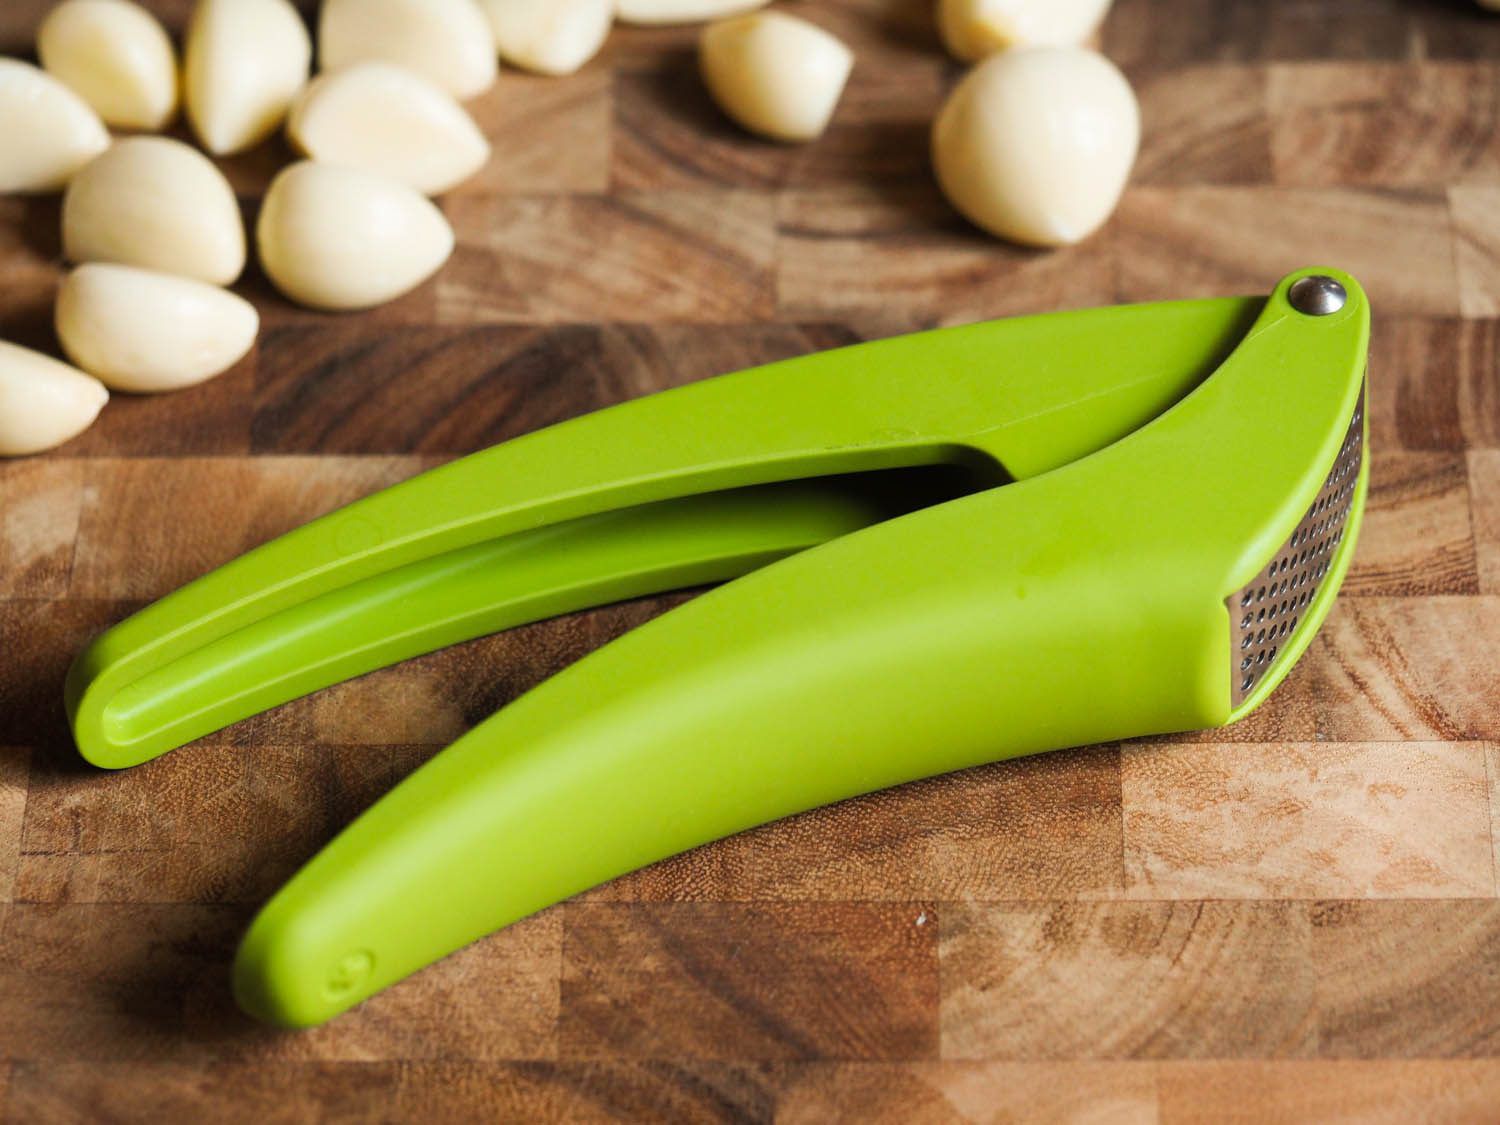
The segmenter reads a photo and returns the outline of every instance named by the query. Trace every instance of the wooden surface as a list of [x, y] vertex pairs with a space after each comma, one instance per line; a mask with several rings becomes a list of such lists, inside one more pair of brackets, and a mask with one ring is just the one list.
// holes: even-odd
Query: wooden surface
[[[1496, 1120], [1500, 1111], [1500, 370], [1500, 23], [1455, 4], [1398, 0], [1121, 0], [1103, 42], [1139, 86], [1148, 130], [1135, 182], [1110, 228], [1081, 248], [1023, 254], [975, 234], [945, 207], [926, 171], [925, 128], [955, 71], [937, 52], [923, 0], [831, 0], [798, 5], [852, 42], [860, 60], [832, 131], [815, 146], [782, 149], [747, 140], [721, 121], [695, 79], [688, 32], [621, 32], [582, 74], [560, 82], [510, 74], [473, 108], [496, 145], [491, 167], [445, 201], [460, 247], [437, 281], [375, 314], [332, 319], [288, 308], [253, 273], [242, 285], [266, 324], [255, 355], [213, 384], [166, 398], [115, 400], [91, 432], [55, 455], [0, 466], [0, 1101], [15, 1120], [410, 1118], [942, 1121]], [[521, 691], [677, 599], [592, 612], [459, 647], [319, 694], [124, 775], [90, 772], [72, 754], [60, 712], [63, 668], [91, 633], [265, 538], [418, 469], [603, 404], [740, 366], [921, 326], [1091, 303], [1264, 291], [1287, 269], [1327, 261], [1359, 274], [1374, 297], [1372, 506], [1346, 594], [1292, 677], [1251, 721], [1218, 734], [1093, 748], [952, 776], [807, 815], [677, 858], [510, 927], [314, 1033], [276, 1035], [237, 1016], [226, 993], [227, 960], [251, 911], [360, 809], [455, 736]], [[51, 348], [50, 297], [59, 275], [56, 200], [0, 200], [0, 336]], [[284, 153], [275, 144], [229, 165], [249, 213]], [[25, 51], [45, 2], [0, 5], [0, 46]], [[179, 28], [187, 0], [156, 5]]]

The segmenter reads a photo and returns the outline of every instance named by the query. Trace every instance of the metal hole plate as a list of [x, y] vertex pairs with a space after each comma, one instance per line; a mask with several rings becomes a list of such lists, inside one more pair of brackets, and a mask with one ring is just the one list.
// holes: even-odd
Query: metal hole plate
[[1319, 493], [1290, 538], [1257, 577], [1225, 601], [1231, 617], [1232, 706], [1238, 708], [1273, 668], [1295, 634], [1322, 587], [1344, 535], [1364, 457], [1363, 423], [1366, 406], [1364, 386], [1341, 448]]

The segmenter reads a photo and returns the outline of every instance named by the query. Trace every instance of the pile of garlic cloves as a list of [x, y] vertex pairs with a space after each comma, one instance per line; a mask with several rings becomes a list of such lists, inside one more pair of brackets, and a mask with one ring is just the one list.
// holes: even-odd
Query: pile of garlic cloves
[[[0, 58], [0, 192], [62, 193], [62, 248], [71, 268], [56, 297], [55, 327], [65, 362], [11, 345], [0, 348], [0, 457], [55, 447], [89, 427], [111, 391], [155, 394], [200, 384], [235, 365], [253, 348], [260, 327], [256, 307], [232, 291], [253, 250], [266, 277], [291, 302], [328, 312], [367, 309], [402, 296], [438, 273], [453, 252], [455, 234], [434, 199], [477, 174], [491, 157], [489, 141], [463, 104], [492, 87], [502, 63], [545, 75], [570, 75], [598, 53], [614, 24], [702, 24], [697, 59], [705, 88], [726, 115], [752, 134], [783, 143], [813, 142], [829, 126], [856, 60], [832, 32], [764, 0], [322, 0], [312, 29], [289, 0], [195, 0], [178, 50], [167, 30], [136, 0], [60, 0], [37, 31], [38, 64]], [[939, 183], [955, 207], [978, 226], [1021, 245], [1060, 246], [1082, 240], [1108, 219], [1125, 187], [1139, 144], [1139, 112], [1129, 84], [1105, 58], [1083, 46], [1108, 12], [1109, 0], [933, 0], [935, 20], [948, 51], [974, 68], [959, 82], [933, 125], [932, 158]], [[239, 202], [215, 160], [255, 148], [282, 131], [298, 158], [272, 179], [248, 237]], [[185, 141], [160, 134], [182, 118]]]
[[[62, 249], [71, 268], [58, 289], [54, 317], [58, 343], [71, 364], [13, 344], [0, 345], [0, 456], [25, 455], [56, 447], [89, 427], [112, 391], [159, 394], [198, 384], [234, 366], [253, 348], [260, 326], [255, 306], [229, 289], [246, 269], [250, 248], [239, 201], [214, 159], [247, 151], [282, 131], [300, 158], [273, 178], [254, 222], [254, 250], [267, 277], [288, 299], [317, 310], [358, 310], [393, 300], [428, 280], [452, 255], [454, 232], [432, 199], [476, 174], [490, 158], [489, 143], [462, 103], [494, 85], [501, 57], [542, 74], [571, 74], [598, 52], [615, 17], [611, 0], [324, 0], [314, 35], [290, 0], [196, 0], [178, 51], [166, 29], [136, 0], [61, 0], [37, 31], [38, 64], [0, 58], [0, 193], [62, 193]], [[191, 143], [161, 134], [181, 118]]]

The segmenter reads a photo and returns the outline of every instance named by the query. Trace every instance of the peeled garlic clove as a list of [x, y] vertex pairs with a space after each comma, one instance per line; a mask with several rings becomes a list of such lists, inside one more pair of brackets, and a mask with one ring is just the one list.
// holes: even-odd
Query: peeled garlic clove
[[81, 433], [91, 425], [109, 397], [106, 388], [97, 380], [58, 360], [10, 343], [0, 342], [0, 456], [10, 457], [28, 455], [56, 447]]
[[98, 263], [81, 266], [67, 277], [60, 288], [55, 311], [56, 328], [65, 352], [77, 365], [115, 390], [145, 393], [167, 391], [190, 386], [222, 373], [246, 355], [254, 342], [260, 320], [254, 307], [237, 295], [206, 283], [133, 267]]
[[198, 151], [178, 141], [156, 137], [138, 137], [121, 140], [77, 174], [66, 192], [61, 213], [64, 256], [76, 263], [100, 261], [139, 266], [222, 285], [232, 283], [244, 268], [246, 251], [244, 230], [237, 201], [224, 175]]
[[821, 134], [832, 115], [853, 64], [852, 52], [835, 36], [802, 19], [777, 12], [746, 15], [712, 24], [703, 31], [699, 44], [700, 68], [711, 94], [725, 112], [750, 131], [782, 141], [805, 141]]
[[489, 144], [467, 112], [445, 91], [414, 72], [386, 63], [368, 61], [316, 78], [294, 106], [288, 125], [290, 138], [303, 153], [319, 161], [340, 164], [396, 179], [428, 195], [448, 190], [478, 171], [489, 158]]
[[185, 95], [189, 121], [206, 149], [217, 156], [239, 152], [260, 143], [280, 126], [298, 92], [307, 81], [312, 49], [306, 26], [289, 0], [199, 0], [188, 28], [185, 49]]
[[1103, 224], [1117, 205], [1138, 152], [1140, 123], [1138, 103], [1128, 82], [1114, 65], [1097, 53], [1083, 49], [1039, 47], [1004, 52], [979, 65], [961, 81], [939, 113], [932, 138], [935, 169], [942, 188], [955, 207], [977, 225], [1012, 241], [1037, 246], [1059, 246], [1080, 242]]
[[65, 0], [51, 11], [38, 30], [37, 49], [44, 68], [75, 91], [110, 125], [127, 129], [160, 130], [170, 122], [178, 106], [178, 68], [171, 40], [159, 22], [143, 8], [129, 0]]
[[620, 21], [629, 24], [654, 26], [703, 22], [745, 13], [764, 7], [770, 0], [618, 0], [615, 13]]
[[0, 192], [43, 192], [60, 190], [78, 170], [109, 146], [111, 140], [100, 118], [76, 93], [37, 67], [12, 59], [0, 59]]
[[940, 0], [938, 15], [939, 30], [947, 49], [959, 60], [973, 62], [1007, 49], [1024, 46], [1078, 46], [1087, 41], [1101, 23], [1110, 6], [1111, 0]]
[[401, 182], [346, 167], [307, 161], [288, 167], [273, 182], [264, 201], [256, 233], [261, 263], [278, 289], [294, 301], [318, 309], [343, 310], [366, 308], [392, 300], [421, 284], [441, 267], [453, 250], [454, 235], [445, 217], [427, 198]]
[[529, 71], [551, 75], [566, 75], [576, 71], [598, 52], [607, 37], [614, 15], [613, 0], [552, 0], [548, 3], [539, 3], [535, 0], [479, 0], [492, 28], [502, 58]]
[[[414, 70], [462, 101], [478, 95], [494, 84], [498, 70], [494, 34], [475, 0], [324, 0], [319, 26], [319, 62], [327, 71], [361, 61], [384, 61]], [[553, 0], [532, 0], [539, 7], [549, 6]]]

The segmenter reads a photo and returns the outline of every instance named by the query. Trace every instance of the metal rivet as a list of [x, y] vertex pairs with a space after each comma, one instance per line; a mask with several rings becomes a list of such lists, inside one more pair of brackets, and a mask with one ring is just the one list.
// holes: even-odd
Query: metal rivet
[[1323, 275], [1314, 275], [1301, 278], [1292, 285], [1288, 294], [1288, 300], [1294, 309], [1308, 316], [1327, 316], [1342, 310], [1347, 302], [1347, 291], [1336, 279]]

